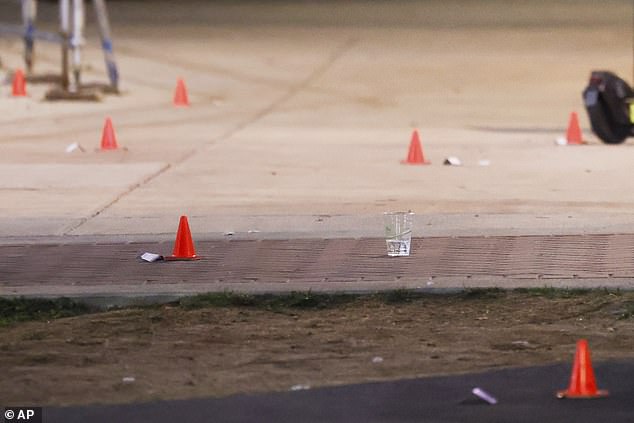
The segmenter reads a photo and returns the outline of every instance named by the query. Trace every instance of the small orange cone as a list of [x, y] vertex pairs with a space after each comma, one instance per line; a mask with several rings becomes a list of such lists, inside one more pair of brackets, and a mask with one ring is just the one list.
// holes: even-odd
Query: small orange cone
[[101, 150], [114, 150], [118, 148], [116, 138], [111, 119], [110, 117], [107, 117], [104, 124], [101, 141]]
[[26, 96], [26, 83], [24, 74], [22, 70], [18, 69], [15, 73], [13, 78], [12, 85], [12, 96], [15, 97]]
[[577, 112], [571, 112], [569, 120], [568, 129], [567, 127], [566, 137], [567, 145], [580, 145], [585, 143], [582, 139], [582, 135], [578, 120]]
[[588, 346], [587, 340], [581, 338], [577, 343], [570, 384], [567, 390], [559, 391], [556, 394], [558, 398], [563, 398], [584, 399], [608, 397], [608, 390], [598, 390], [596, 384], [594, 373], [591, 362], [590, 353]]
[[187, 91], [184, 80], [180, 77], [177, 81], [177, 85], [175, 91], [173, 102], [174, 105], [177, 106], [185, 107], [189, 106], [189, 103]]
[[414, 130], [411, 138], [407, 159], [400, 162], [403, 164], [429, 164], [431, 163], [425, 160], [419, 136], [418, 130]]
[[180, 219], [175, 242], [173, 252], [171, 256], [166, 256], [164, 260], [197, 260], [201, 258], [196, 255], [195, 249], [189, 228], [187, 216], [181, 216]]

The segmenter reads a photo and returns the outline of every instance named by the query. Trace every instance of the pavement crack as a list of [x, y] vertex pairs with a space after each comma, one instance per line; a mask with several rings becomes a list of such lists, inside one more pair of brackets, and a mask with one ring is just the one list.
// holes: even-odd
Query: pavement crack
[[267, 115], [308, 87], [312, 83], [323, 75], [331, 68], [333, 64], [360, 41], [356, 38], [349, 38], [335, 49], [322, 64], [315, 69], [305, 78], [299, 82], [291, 86], [283, 95], [276, 99], [266, 107], [261, 110], [239, 126], [235, 128], [232, 134], [241, 130], [263, 118]]
[[[220, 141], [227, 139], [273, 112], [273, 111], [305, 89], [312, 83], [328, 71], [331, 66], [359, 42], [358, 38], [348, 38], [330, 53], [326, 59], [303, 79], [297, 83], [292, 85], [279, 97], [247, 119], [232, 128], [226, 132], [202, 145], [202, 149], [206, 149]], [[159, 170], [138, 183], [132, 185], [126, 190], [105, 205], [94, 212], [89, 216], [81, 218], [78, 222], [66, 228], [63, 232], [64, 236], [71, 235], [79, 228], [92, 219], [98, 216], [140, 187], [153, 180], [164, 173], [169, 169], [183, 163], [200, 152], [201, 148], [197, 148], [184, 155], [179, 159], [175, 160], [164, 166]]]
[[63, 236], [71, 235], [77, 229], [92, 219], [96, 217], [105, 211], [138, 188], [150, 182], [168, 170], [172, 165], [168, 163], [163, 166], [157, 171], [148, 176], [141, 181], [129, 186], [127, 190], [121, 193], [112, 200], [91, 214], [90, 216], [81, 218], [78, 222], [66, 228], [63, 232]]
[[[226, 132], [211, 140], [202, 147], [206, 149], [220, 141], [226, 140], [241, 131], [260, 120], [271, 113], [302, 91], [309, 87], [312, 83], [323, 75], [342, 57], [359, 42], [359, 38], [351, 37], [346, 40], [333, 50], [323, 63], [322, 63], [303, 79], [295, 84], [293, 84], [279, 97], [275, 99], [269, 104], [254, 114], [249, 118], [238, 124]], [[200, 150], [196, 149], [184, 157], [179, 163], [183, 162], [194, 156]]]

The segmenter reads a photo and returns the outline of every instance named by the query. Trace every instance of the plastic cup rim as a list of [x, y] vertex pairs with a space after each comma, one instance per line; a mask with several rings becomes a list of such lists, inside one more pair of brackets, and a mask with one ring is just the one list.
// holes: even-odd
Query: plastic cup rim
[[412, 215], [416, 214], [412, 211], [390, 211], [386, 212], [383, 212], [384, 217], [385, 216], [400, 215]]

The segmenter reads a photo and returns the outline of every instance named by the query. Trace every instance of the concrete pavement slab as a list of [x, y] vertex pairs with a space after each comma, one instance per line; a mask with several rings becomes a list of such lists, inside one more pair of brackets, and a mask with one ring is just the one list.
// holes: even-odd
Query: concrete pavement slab
[[[0, 220], [3, 224], [0, 234], [5, 237], [31, 235], [63, 235], [78, 220], [97, 214], [112, 201], [132, 189], [137, 185], [166, 169], [166, 165], [161, 163], [141, 163], [133, 165], [112, 164], [108, 165], [56, 164], [0, 164], [0, 189], [4, 199], [0, 207]], [[35, 218], [41, 218], [40, 224], [31, 225]], [[42, 215], [48, 216], [52, 219], [41, 219]]]

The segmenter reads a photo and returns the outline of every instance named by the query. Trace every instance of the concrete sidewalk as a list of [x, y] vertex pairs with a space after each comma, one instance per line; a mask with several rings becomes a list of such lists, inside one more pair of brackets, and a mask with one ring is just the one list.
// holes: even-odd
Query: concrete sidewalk
[[[634, 155], [631, 145], [603, 146], [589, 131], [580, 95], [592, 69], [609, 68], [626, 77], [629, 73], [629, 5], [611, 1], [598, 17], [594, 1], [507, 5], [504, 1], [478, 4], [461, 0], [448, 2], [355, 2], [342, 5], [285, 3], [261, 4], [196, 4], [195, 14], [186, 3], [176, 12], [171, 2], [155, 2], [151, 11], [138, 3], [121, 1], [110, 5], [117, 58], [120, 62], [124, 94], [95, 104], [41, 102], [46, 86], [29, 84], [29, 98], [12, 99], [5, 83], [0, 100], [0, 245], [165, 241], [173, 237], [179, 215], [189, 215], [197, 240], [215, 240], [232, 231], [235, 237], [264, 239], [380, 237], [382, 211], [411, 209], [417, 213], [416, 237], [631, 233], [634, 226], [634, 190], [630, 170]], [[579, 112], [588, 146], [556, 147], [555, 138], [564, 134], [570, 111]], [[86, 80], [106, 80], [95, 34], [88, 32]], [[414, 127], [419, 128], [429, 166], [402, 166]], [[6, 71], [21, 66], [21, 41], [0, 38], [0, 54]], [[121, 150], [113, 152], [97, 151], [105, 116], [112, 117]], [[58, 48], [38, 44], [36, 74], [56, 70]], [[178, 76], [186, 79], [192, 103], [190, 108], [173, 108], [171, 99]], [[43, 28], [53, 26], [56, 7], [42, 3], [40, 13]], [[1, 4], [2, 19], [19, 19], [17, 5]], [[442, 166], [446, 156], [459, 156], [465, 166]], [[64, 148], [77, 141], [86, 151], [66, 154]]]

